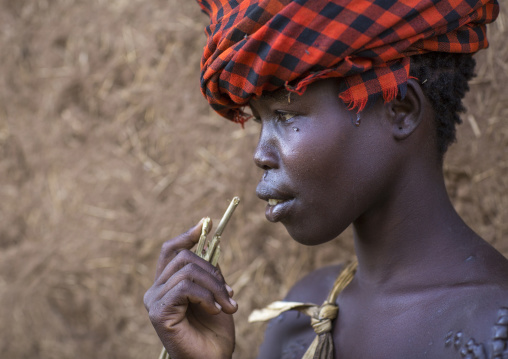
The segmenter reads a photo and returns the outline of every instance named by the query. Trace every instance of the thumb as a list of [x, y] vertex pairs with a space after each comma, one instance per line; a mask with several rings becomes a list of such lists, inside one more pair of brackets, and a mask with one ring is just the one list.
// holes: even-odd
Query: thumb
[[[183, 233], [178, 236], [167, 241], [163, 244], [158, 261], [157, 266], [156, 274], [156, 278], [158, 278], [160, 274], [169, 262], [182, 250], [187, 249], [191, 249], [199, 240], [203, 224], [206, 218], [202, 218], [197, 224], [184, 233]], [[210, 224], [209, 228], [211, 228], [211, 220]]]

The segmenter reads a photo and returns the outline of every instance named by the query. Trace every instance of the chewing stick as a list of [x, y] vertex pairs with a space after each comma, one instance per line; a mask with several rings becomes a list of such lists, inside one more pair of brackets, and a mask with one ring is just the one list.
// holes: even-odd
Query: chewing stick
[[219, 243], [219, 237], [216, 237], [214, 236], [211, 241], [211, 242], [208, 243], [208, 247], [204, 256], [204, 259], [209, 262], [211, 262], [211, 260], [214, 255], [216, 250], [220, 244]]
[[220, 258], [221, 250], [220, 244], [219, 243], [215, 249], [215, 250], [210, 262], [213, 266], [217, 266], [219, 258]]
[[206, 245], [206, 237], [209, 231], [210, 218], [205, 218], [203, 224], [200, 238], [196, 250], [196, 254], [209, 262], [216, 267], [220, 256], [221, 249], [220, 244], [221, 235], [240, 201], [239, 197], [234, 197], [231, 202], [218, 225], [214, 235], [213, 236], [211, 241]]
[[229, 206], [223, 216], [218, 226], [214, 235], [214, 237], [218, 237], [220, 238], [225, 227], [226, 226], [240, 201], [240, 197], [234, 197], [231, 202]]
[[209, 217], [205, 217], [203, 221], [201, 233], [195, 253], [197, 254], [201, 257], [202, 256], [206, 241], [206, 237], [209, 232], [211, 219]]

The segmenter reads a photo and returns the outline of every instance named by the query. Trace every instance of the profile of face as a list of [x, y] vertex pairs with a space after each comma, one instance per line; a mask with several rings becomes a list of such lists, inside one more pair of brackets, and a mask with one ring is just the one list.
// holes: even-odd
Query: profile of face
[[381, 100], [361, 112], [358, 124], [356, 111], [350, 111], [338, 97], [339, 84], [337, 79], [324, 79], [311, 84], [302, 96], [282, 90], [269, 93], [251, 101], [249, 105], [257, 121], [261, 126], [259, 141], [254, 154], [254, 161], [264, 172], [257, 188], [257, 196], [267, 201], [266, 216], [269, 221], [282, 223], [295, 240], [305, 245], [314, 245], [326, 242], [336, 237], [352, 223], [369, 214], [375, 215], [377, 208], [381, 208], [389, 200], [394, 183], [397, 179], [397, 152], [399, 144], [393, 137], [391, 126], [386, 114], [386, 107]]

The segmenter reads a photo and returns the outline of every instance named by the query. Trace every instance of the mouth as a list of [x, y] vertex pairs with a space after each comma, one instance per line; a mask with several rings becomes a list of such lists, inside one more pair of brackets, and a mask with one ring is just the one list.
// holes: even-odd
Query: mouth
[[270, 198], [269, 200], [268, 198], [268, 205], [272, 206], [276, 206], [277, 204], [285, 202], [285, 200], [278, 199], [274, 199]]
[[284, 192], [274, 189], [265, 187], [260, 185], [257, 189], [256, 193], [259, 198], [265, 201], [267, 201], [269, 206], [274, 206], [290, 201], [294, 198], [288, 193]]
[[288, 193], [277, 190], [270, 188], [265, 187], [261, 185], [262, 186], [258, 186], [257, 193], [258, 197], [263, 200], [267, 201], [265, 213], [266, 218], [271, 222], [276, 222], [281, 221], [291, 214], [292, 205], [295, 198]]
[[265, 217], [271, 222], [277, 222], [286, 220], [291, 215], [293, 207], [294, 198], [290, 199], [284, 199], [286, 200], [278, 199], [269, 199], [266, 208], [265, 213]]

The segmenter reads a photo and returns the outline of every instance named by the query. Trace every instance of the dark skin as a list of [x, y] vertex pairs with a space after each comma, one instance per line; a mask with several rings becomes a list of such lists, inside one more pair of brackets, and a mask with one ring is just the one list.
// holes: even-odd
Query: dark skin
[[[416, 81], [409, 80], [407, 97], [386, 103], [379, 101], [362, 112], [360, 126], [355, 125], [356, 116], [337, 99], [339, 91], [338, 80], [330, 79], [313, 83], [302, 96], [291, 94], [291, 102], [284, 90], [250, 101], [251, 109], [261, 125], [260, 139], [253, 160], [264, 172], [257, 189], [258, 196], [268, 202], [266, 216], [270, 221], [281, 222], [296, 241], [310, 246], [331, 241], [353, 223], [355, 234], [355, 247], [359, 263], [356, 277], [338, 297], [340, 312], [333, 329], [336, 358], [460, 358], [461, 342], [457, 348], [445, 345], [446, 337], [461, 331], [464, 341], [474, 338], [475, 343], [484, 343], [487, 356], [498, 309], [508, 305], [508, 261], [467, 226], [453, 209], [445, 188], [440, 159], [437, 149], [433, 110]], [[232, 327], [230, 316], [237, 308], [228, 304], [228, 292], [221, 276], [184, 249], [185, 259], [175, 259], [165, 250], [161, 256], [158, 273], [167, 267], [144, 298], [157, 333], [174, 358], [199, 358], [186, 352], [188, 344], [199, 353], [207, 352], [184, 334], [200, 335], [188, 317], [206, 322], [206, 328], [221, 321]], [[314, 336], [308, 317], [287, 313], [269, 325], [265, 341], [260, 349], [259, 358], [301, 358]], [[313, 273], [295, 285], [286, 298], [294, 301], [322, 303], [341, 268], [329, 267]], [[214, 358], [231, 357], [234, 340], [233, 330], [221, 328], [216, 342]], [[197, 242], [198, 228], [164, 245], [172, 248], [170, 254]], [[209, 315], [199, 318], [184, 308], [204, 309]], [[199, 290], [176, 284], [190, 278]], [[190, 265], [187, 276], [178, 275], [176, 269]], [[170, 325], [164, 328], [159, 323], [178, 323], [178, 331]], [[166, 297], [162, 306], [154, 297]], [[212, 306], [215, 300], [223, 309]], [[174, 306], [182, 308], [174, 314]]]
[[164, 243], [159, 258], [154, 285], [145, 293], [144, 300], [151, 321], [157, 333], [172, 359], [183, 358], [202, 358], [205, 352], [209, 358], [230, 358], [234, 349], [235, 335], [233, 319], [231, 314], [237, 311], [237, 303], [232, 299], [233, 291], [225, 282], [220, 270], [189, 251], [198, 241], [201, 230], [202, 220], [197, 225], [185, 233]]

